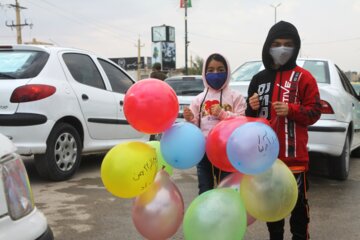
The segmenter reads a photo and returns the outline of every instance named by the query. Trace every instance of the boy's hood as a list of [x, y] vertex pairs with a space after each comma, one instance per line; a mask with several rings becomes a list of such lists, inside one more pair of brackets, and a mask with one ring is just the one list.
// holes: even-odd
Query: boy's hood
[[296, 60], [300, 49], [301, 43], [300, 37], [297, 30], [295, 26], [288, 22], [281, 21], [273, 25], [270, 30], [263, 46], [262, 54], [262, 58], [265, 68], [269, 70], [273, 70], [272, 65], [273, 67], [273, 60], [269, 52], [272, 43], [275, 39], [280, 38], [293, 39], [295, 45], [293, 55], [285, 65], [281, 66], [280, 70], [288, 70], [294, 68], [296, 65]]

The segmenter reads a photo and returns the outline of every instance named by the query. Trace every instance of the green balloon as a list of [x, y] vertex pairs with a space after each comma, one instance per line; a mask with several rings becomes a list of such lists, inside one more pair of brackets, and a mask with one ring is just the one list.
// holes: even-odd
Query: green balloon
[[148, 144], [155, 148], [158, 161], [158, 171], [164, 168], [165, 171], [171, 176], [173, 174], [173, 170], [171, 166], [165, 161], [162, 155], [160, 148], [160, 142], [158, 141], [148, 141], [147, 144]]
[[247, 223], [246, 211], [239, 192], [231, 188], [217, 188], [208, 191], [200, 195], [192, 201], [185, 214], [183, 224], [184, 238], [190, 240], [239, 240], [243, 239], [246, 231]]

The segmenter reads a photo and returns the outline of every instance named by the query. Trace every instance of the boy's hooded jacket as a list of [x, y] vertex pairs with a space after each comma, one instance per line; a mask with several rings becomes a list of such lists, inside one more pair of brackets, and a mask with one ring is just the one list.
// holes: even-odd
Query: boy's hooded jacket
[[[254, 76], [249, 86], [248, 93], [249, 97], [256, 93], [259, 95], [260, 105], [260, 109], [256, 112], [248, 105], [246, 112], [247, 116], [267, 118], [270, 122], [273, 129], [277, 134], [280, 144], [279, 158], [282, 160], [293, 170], [297, 169], [301, 171], [308, 169], [308, 153], [307, 149], [308, 137], [307, 127], [313, 124], [320, 118], [321, 112], [320, 97], [316, 81], [312, 75], [306, 70], [296, 65], [296, 61], [300, 48], [301, 41], [296, 28], [288, 22], [280, 21], [271, 28], [264, 44], [262, 54], [262, 58], [265, 69]], [[269, 52], [272, 42], [276, 39], [292, 39], [295, 45], [292, 57], [286, 64], [277, 69], [273, 69], [273, 60]], [[287, 117], [278, 117], [270, 103], [278, 101], [288, 103], [289, 111]]]
[[[245, 115], [246, 102], [243, 96], [238, 92], [233, 90], [229, 88], [230, 74], [230, 67], [228, 62], [225, 58], [227, 65], [227, 77], [226, 81], [222, 87], [218, 90], [211, 88], [208, 84], [205, 78], [206, 72], [206, 60], [204, 63], [202, 74], [203, 83], [205, 88], [204, 87], [204, 91], [195, 97], [190, 106], [191, 111], [195, 115], [191, 122], [199, 126], [206, 138], [211, 129], [219, 122], [224, 119], [241, 115]], [[219, 117], [212, 116], [210, 113], [211, 106], [214, 104], [219, 104], [223, 107]]]

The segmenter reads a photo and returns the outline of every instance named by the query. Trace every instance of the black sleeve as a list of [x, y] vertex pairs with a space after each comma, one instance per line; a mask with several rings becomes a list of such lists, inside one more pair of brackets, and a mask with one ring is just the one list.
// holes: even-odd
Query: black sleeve
[[256, 76], [254, 76], [251, 81], [249, 85], [248, 92], [247, 96], [248, 96], [246, 100], [247, 106], [245, 113], [246, 116], [253, 117], [257, 117], [258, 115], [258, 111], [251, 108], [249, 104], [249, 99], [253, 94], [257, 92], [258, 86], [257, 79], [256, 81]]

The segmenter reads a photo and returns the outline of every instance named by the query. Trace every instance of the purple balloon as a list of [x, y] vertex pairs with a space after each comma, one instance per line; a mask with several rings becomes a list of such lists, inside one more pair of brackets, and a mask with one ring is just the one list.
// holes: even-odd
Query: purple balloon
[[[245, 175], [239, 172], [235, 173], [233, 173], [227, 176], [222, 180], [218, 186], [218, 188], [226, 188], [226, 187], [234, 189], [240, 193], [240, 188], [241, 182], [243, 178]], [[256, 221], [256, 219], [248, 213], [247, 214], [247, 227]]]
[[135, 198], [135, 201], [133, 202], [132, 215], [133, 222], [139, 233], [147, 239], [152, 240], [166, 240], [176, 233], [183, 220], [184, 214], [184, 204], [182, 196], [176, 185], [171, 180], [167, 172], [160, 170], [157, 174], [153, 184], [143, 193]]

